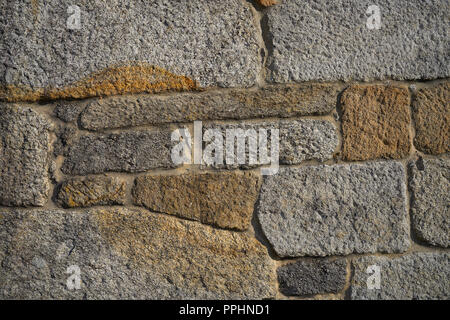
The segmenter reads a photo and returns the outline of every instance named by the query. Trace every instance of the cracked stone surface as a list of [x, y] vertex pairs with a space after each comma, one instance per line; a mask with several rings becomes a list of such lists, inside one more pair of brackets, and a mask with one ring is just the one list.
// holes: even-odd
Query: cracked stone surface
[[[43, 210], [0, 212], [0, 299], [259, 299], [275, 297], [276, 281], [274, 262], [270, 259], [265, 248], [255, 239], [246, 233], [225, 231], [168, 216], [137, 210], [113, 208], [82, 211]], [[76, 266], [80, 269], [81, 285], [80, 290], [68, 290], [66, 283], [71, 274], [66, 273], [68, 266]]]

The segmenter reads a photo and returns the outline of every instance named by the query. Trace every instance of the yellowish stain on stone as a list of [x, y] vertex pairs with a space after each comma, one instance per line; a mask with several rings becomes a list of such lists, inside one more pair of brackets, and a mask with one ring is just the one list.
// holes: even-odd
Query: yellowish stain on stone
[[25, 86], [7, 85], [0, 86], [0, 100], [11, 102], [34, 102], [44, 100], [71, 99], [80, 99], [115, 95], [145, 93], [158, 93], [166, 91], [186, 91], [201, 90], [196, 81], [184, 76], [176, 75], [159, 67], [142, 63], [132, 65], [114, 66], [93, 74], [92, 75], [63, 88], [43, 88], [33, 89]]
[[[154, 214], [139, 210], [112, 209], [106, 210], [99, 209], [93, 212], [96, 221], [102, 236], [114, 249], [116, 253], [125, 258], [135, 267], [149, 271], [166, 279], [178, 287], [190, 290], [204, 289], [211, 291], [233, 293], [243, 293], [257, 281], [263, 281], [270, 284], [274, 283], [274, 265], [270, 260], [264, 247], [255, 239], [243, 233], [224, 231], [205, 226], [195, 222], [185, 221], [159, 214]], [[267, 295], [273, 289], [269, 284]]]
[[266, 7], [267, 7], [277, 4], [277, 1], [275, 0], [258, 0], [258, 3], [263, 6]]

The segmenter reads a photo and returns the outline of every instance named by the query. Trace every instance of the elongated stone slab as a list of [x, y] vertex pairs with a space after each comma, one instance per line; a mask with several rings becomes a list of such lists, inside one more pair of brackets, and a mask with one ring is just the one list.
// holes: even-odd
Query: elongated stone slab
[[[303, 115], [313, 115], [330, 113], [335, 108], [339, 91], [341, 87], [337, 85], [310, 84], [298, 86], [270, 86], [257, 90], [242, 90], [236, 89], [224, 91], [216, 91], [200, 93], [185, 93], [177, 95], [163, 96], [142, 95], [135, 97], [131, 96], [115, 97], [94, 100], [88, 104], [80, 118], [81, 127], [90, 130], [97, 130], [135, 126], [149, 124], [214, 120], [259, 118], [268, 117], [287, 117]], [[69, 106], [63, 105], [58, 108], [58, 113], [62, 119], [73, 119], [71, 110], [83, 103], [77, 103]]]
[[0, 103], [0, 205], [13, 206], [43, 206], [47, 200], [48, 192], [50, 187], [49, 172], [50, 159], [49, 150], [50, 137], [49, 132], [51, 125], [47, 119], [30, 108], [19, 105], [4, 104]]
[[144, 206], [154, 212], [162, 212], [202, 222], [223, 228], [246, 230], [250, 224], [259, 190], [259, 176], [250, 173], [218, 172], [218, 173], [186, 174], [169, 176], [165, 175], [151, 176], [143, 176], [136, 178], [133, 190], [133, 198], [135, 203]]
[[107, 134], [98, 135], [94, 134], [90, 134], [82, 136], [70, 146], [67, 157], [64, 162], [61, 170], [66, 174], [79, 175], [91, 174], [109, 172], [139, 172], [157, 168], [170, 168], [174, 166], [170, 156], [170, 149], [172, 145], [170, 131], [166, 130], [158, 131], [138, 131]]
[[412, 222], [413, 230], [420, 239], [432, 245], [444, 247], [450, 247], [450, 167], [450, 159], [444, 158], [442, 159], [419, 159], [418, 161], [410, 163], [409, 185], [411, 192], [411, 200]]

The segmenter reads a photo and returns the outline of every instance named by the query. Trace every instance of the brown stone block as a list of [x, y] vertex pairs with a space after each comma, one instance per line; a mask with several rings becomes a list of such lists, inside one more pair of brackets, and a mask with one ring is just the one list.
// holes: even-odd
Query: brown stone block
[[342, 157], [346, 160], [364, 160], [382, 158], [400, 159], [406, 157], [410, 151], [410, 111], [409, 107], [410, 101], [409, 93], [406, 88], [402, 88], [378, 85], [370, 86], [355, 85], [350, 87], [344, 91], [340, 100], [343, 114], [342, 119], [343, 147]]

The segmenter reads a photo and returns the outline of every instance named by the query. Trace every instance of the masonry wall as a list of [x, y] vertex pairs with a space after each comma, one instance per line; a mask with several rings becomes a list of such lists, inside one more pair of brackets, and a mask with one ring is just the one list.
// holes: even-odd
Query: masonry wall
[[[450, 294], [450, 219], [449, 206], [450, 166], [449, 1], [393, 0], [280, 1], [269, 7], [245, 0], [213, 1], [87, 1], [59, 1], [36, 0], [2, 1], [0, 8], [0, 298], [5, 299], [181, 299], [448, 299]], [[175, 164], [172, 159], [174, 129], [188, 128], [194, 136], [194, 121], [202, 121], [203, 131], [217, 129], [215, 139], [226, 138], [226, 129], [279, 129], [279, 172], [273, 175], [261, 175], [261, 165]], [[372, 4], [380, 8], [381, 28], [375, 28], [367, 10]]]

